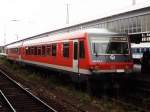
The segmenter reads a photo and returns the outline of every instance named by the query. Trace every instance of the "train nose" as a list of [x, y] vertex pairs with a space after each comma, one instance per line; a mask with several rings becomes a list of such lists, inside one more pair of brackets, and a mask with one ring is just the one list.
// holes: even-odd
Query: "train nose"
[[132, 65], [133, 64], [127, 63], [108, 63], [110, 64], [105, 64], [93, 65], [90, 67], [91, 71], [98, 72], [110, 72], [108, 73], [113, 72], [120, 72], [118, 73], [128, 72], [126, 73], [132, 72], [132, 68], [133, 70]]

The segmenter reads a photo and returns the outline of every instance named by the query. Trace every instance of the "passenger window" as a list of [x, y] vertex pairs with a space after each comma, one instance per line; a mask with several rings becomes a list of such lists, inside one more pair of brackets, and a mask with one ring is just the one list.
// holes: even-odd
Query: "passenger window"
[[56, 44], [52, 44], [52, 56], [56, 56], [57, 47]]
[[41, 47], [38, 47], [38, 54], [40, 57], [41, 53]]
[[46, 55], [50, 55], [51, 47], [51, 45], [47, 45], [46, 48]]
[[74, 42], [74, 59], [76, 60], [78, 57], [78, 42]]
[[34, 55], [37, 55], [37, 47], [34, 47]]
[[143, 53], [144, 52], [144, 48], [141, 48], [141, 53]]
[[149, 52], [149, 48], [146, 48], [146, 52]]
[[34, 47], [31, 47], [31, 55], [35, 54], [34, 53]]
[[42, 54], [44, 57], [45, 53], [45, 46], [42, 46]]
[[144, 48], [144, 52], [146, 52], [146, 48]]
[[81, 58], [85, 58], [85, 54], [84, 41], [80, 41], [79, 44], [79, 57]]
[[29, 51], [27, 46], [25, 49], [26, 55], [29, 55]]
[[46, 56], [50, 55], [51, 47], [52, 46], [48, 45], [46, 46], [46, 50], [45, 53], [46, 51]]
[[63, 44], [63, 56], [65, 57], [69, 57], [69, 44], [70, 43], [66, 42], [64, 43]]
[[137, 48], [137, 52], [138, 54], [140, 50], [138, 49], [140, 48]]
[[29, 47], [28, 50], [28, 54], [31, 55], [31, 47]]

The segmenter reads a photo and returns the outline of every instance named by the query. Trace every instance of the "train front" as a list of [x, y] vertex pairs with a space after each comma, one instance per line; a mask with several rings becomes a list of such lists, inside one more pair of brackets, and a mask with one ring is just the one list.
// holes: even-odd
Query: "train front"
[[90, 69], [92, 73], [97, 74], [104, 74], [109, 73], [118, 74], [116, 73], [124, 74], [128, 73], [128, 74], [132, 72], [133, 68], [133, 63], [131, 54], [130, 43], [128, 37], [125, 35], [113, 34], [109, 33], [111, 34], [97, 34], [89, 35], [90, 39], [89, 37], [90, 52], [91, 62]]

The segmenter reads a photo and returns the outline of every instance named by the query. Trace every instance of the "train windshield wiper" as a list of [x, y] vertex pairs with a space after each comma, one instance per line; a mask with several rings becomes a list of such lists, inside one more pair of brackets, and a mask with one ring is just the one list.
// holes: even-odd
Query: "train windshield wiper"
[[99, 56], [97, 51], [95, 51], [95, 56], [98, 57]]

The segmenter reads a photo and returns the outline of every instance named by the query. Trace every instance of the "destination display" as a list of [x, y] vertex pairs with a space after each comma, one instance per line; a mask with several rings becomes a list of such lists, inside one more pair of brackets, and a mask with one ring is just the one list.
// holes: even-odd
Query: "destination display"
[[103, 37], [96, 39], [98, 38], [93, 37], [92, 40], [96, 41], [94, 42], [99, 41], [97, 42], [102, 41], [127, 41], [128, 40], [127, 37]]
[[113, 37], [112, 36], [111, 41], [127, 41], [127, 37]]

